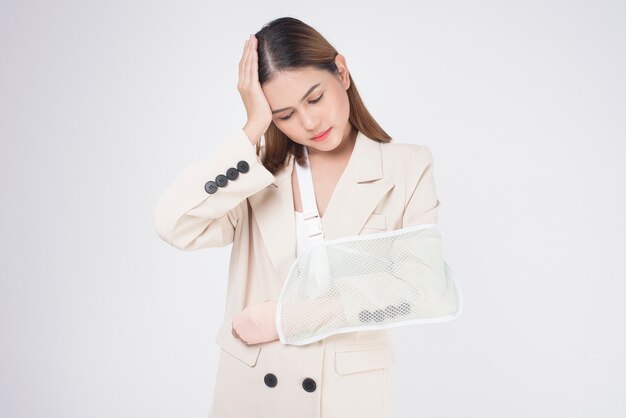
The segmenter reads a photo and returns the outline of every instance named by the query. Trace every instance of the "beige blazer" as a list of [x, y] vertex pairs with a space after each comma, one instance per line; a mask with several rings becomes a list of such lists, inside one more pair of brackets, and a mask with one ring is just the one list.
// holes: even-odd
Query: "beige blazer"
[[[294, 158], [290, 155], [288, 165], [273, 176], [264, 166], [243, 129], [239, 129], [215, 147], [210, 157], [189, 167], [166, 189], [155, 206], [154, 223], [157, 234], [168, 244], [185, 251], [232, 245], [224, 320], [214, 340], [221, 349], [212, 404], [209, 418], [393, 418], [393, 378], [395, 363], [390, 329], [339, 334], [305, 346], [282, 345], [279, 340], [249, 346], [231, 334], [232, 318], [248, 305], [278, 299], [283, 281], [296, 257], [296, 231], [291, 174], [294, 168]], [[358, 132], [353, 152], [325, 210], [322, 225], [327, 239], [393, 230], [422, 223], [437, 223], [437, 213], [440, 206], [435, 187], [432, 156], [428, 147], [422, 145], [378, 142]], [[205, 184], [231, 168], [242, 168], [238, 176], [209, 194]]]

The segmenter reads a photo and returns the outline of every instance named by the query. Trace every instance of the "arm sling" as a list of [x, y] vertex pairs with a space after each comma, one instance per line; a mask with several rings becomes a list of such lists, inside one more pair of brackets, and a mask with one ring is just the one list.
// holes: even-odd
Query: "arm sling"
[[317, 208], [307, 151], [304, 146], [304, 153], [307, 161], [305, 168], [295, 163], [303, 208], [302, 213], [308, 236], [307, 245], [292, 264], [281, 291], [276, 310], [276, 329], [282, 344], [306, 345], [331, 335], [356, 331], [375, 330], [416, 324], [448, 321], [456, 318], [462, 311], [462, 295], [449, 267], [442, 257], [441, 235], [437, 224], [422, 224], [385, 232], [351, 236], [326, 241]]

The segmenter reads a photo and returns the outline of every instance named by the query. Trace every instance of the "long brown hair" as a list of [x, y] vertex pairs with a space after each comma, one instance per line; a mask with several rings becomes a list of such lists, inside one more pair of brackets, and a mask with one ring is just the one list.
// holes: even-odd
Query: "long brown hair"
[[[318, 32], [312, 27], [293, 17], [281, 17], [266, 24], [255, 35], [258, 40], [258, 71], [259, 81], [262, 86], [268, 82], [280, 71], [309, 67], [328, 71], [332, 74], [338, 74], [334, 60], [338, 53], [334, 47]], [[266, 169], [274, 174], [286, 164], [289, 154], [294, 155], [298, 164], [303, 165], [304, 161], [303, 145], [293, 141], [277, 128], [273, 121], [264, 135], [265, 143], [263, 155], [260, 155], [260, 140], [257, 144], [256, 151]], [[358, 130], [373, 140], [381, 142], [391, 142], [391, 138], [379, 125], [366, 108], [359, 94], [351, 74], [349, 74], [350, 86], [346, 91], [349, 99], [349, 122]]]

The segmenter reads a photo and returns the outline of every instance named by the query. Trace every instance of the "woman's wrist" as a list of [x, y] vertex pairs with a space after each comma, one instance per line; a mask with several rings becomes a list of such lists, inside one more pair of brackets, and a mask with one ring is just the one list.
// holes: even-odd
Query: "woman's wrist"
[[264, 132], [262, 131], [258, 128], [257, 127], [246, 124], [243, 128], [244, 131], [253, 145], [256, 145], [260, 139]]

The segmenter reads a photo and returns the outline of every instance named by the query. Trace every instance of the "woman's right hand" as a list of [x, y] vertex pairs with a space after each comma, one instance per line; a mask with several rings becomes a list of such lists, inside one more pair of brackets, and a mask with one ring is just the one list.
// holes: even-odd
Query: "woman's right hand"
[[231, 324], [232, 332], [233, 336], [240, 339], [245, 343], [249, 345], [278, 340], [279, 338], [276, 328], [276, 315], [277, 301], [272, 300], [268, 300], [264, 302], [248, 306], [241, 312], [235, 316]]
[[247, 122], [244, 129], [250, 138], [251, 142], [256, 143], [267, 130], [272, 121], [272, 115], [271, 108], [262, 90], [258, 77], [258, 55], [257, 53], [258, 41], [254, 35], [250, 35], [249, 39], [245, 43], [243, 55], [239, 63], [239, 79], [237, 88], [242, 98], [247, 114]]

